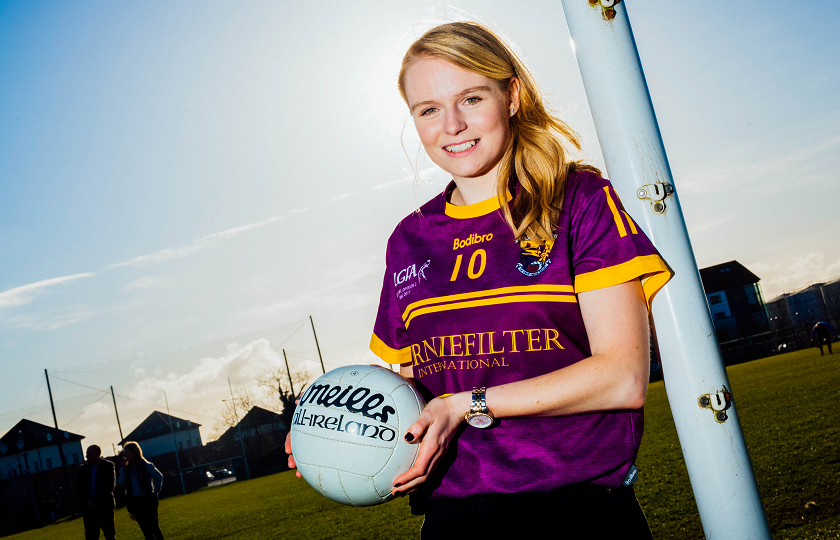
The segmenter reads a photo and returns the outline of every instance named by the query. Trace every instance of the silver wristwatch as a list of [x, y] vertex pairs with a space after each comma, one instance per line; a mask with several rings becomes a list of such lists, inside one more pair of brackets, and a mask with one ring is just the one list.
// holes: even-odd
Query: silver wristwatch
[[472, 389], [472, 400], [470, 409], [465, 415], [465, 419], [469, 425], [478, 428], [487, 428], [493, 423], [494, 417], [487, 407], [485, 397], [486, 387]]

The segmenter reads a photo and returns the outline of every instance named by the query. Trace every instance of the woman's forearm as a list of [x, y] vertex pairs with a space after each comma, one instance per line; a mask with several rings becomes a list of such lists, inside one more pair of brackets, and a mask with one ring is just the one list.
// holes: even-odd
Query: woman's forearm
[[[644, 405], [649, 377], [649, 338], [648, 315], [640, 283], [636, 280], [624, 284], [579, 294], [579, 300], [593, 355], [567, 367], [536, 377], [487, 388], [486, 400], [489, 410], [498, 418], [525, 416], [558, 416], [603, 410], [637, 409]], [[451, 415], [464, 414], [470, 408], [471, 392], [465, 391], [442, 398]]]
[[[608, 410], [637, 409], [644, 405], [649, 369], [646, 359], [600, 354], [585, 359], [568, 367], [537, 377], [488, 388], [486, 392], [487, 406], [496, 418], [515, 417], [561, 416], [593, 411]], [[471, 392], [462, 392], [446, 398], [452, 400], [452, 407], [465, 413], [470, 408]]]

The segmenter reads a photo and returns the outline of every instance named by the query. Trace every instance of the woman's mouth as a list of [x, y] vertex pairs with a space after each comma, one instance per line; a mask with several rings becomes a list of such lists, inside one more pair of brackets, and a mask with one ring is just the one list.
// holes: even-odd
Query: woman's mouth
[[472, 140], [457, 144], [443, 147], [447, 152], [453, 154], [457, 154], [464, 153], [468, 151], [476, 145], [480, 139], [476, 139]]

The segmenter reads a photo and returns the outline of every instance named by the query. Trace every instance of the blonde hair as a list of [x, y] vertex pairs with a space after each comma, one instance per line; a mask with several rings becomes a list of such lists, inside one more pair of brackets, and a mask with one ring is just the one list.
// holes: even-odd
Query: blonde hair
[[[590, 170], [600, 175], [600, 171], [592, 166], [568, 160], [566, 143], [580, 151], [581, 146], [577, 135], [569, 126], [546, 108], [539, 88], [528, 70], [506, 43], [488, 28], [475, 22], [456, 22], [438, 26], [428, 31], [410, 46], [403, 59], [398, 81], [400, 93], [406, 102], [405, 80], [408, 69], [421, 57], [430, 57], [447, 61], [468, 71], [479, 74], [496, 81], [501, 91], [507, 95], [513, 77], [519, 80], [519, 108], [510, 119], [511, 137], [499, 168], [496, 190], [504, 217], [517, 239], [527, 236], [532, 239], [551, 239], [564, 201], [566, 179], [572, 170]], [[506, 202], [506, 193], [513, 172], [520, 186], [510, 208]]]
[[144, 462], [145, 460], [142, 449], [138, 443], [133, 441], [129, 441], [123, 445], [123, 450], [131, 450], [139, 459], [132, 462], [131, 466], [135, 468], [139, 466], [138, 464]]

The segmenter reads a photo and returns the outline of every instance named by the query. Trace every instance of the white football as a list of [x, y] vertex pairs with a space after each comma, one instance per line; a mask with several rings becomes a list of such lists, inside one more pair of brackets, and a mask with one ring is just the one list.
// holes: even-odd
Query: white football
[[409, 381], [398, 374], [382, 367], [370, 365], [351, 365], [333, 370], [318, 378], [303, 394], [293, 416], [291, 431], [292, 452], [299, 471], [308, 484], [333, 501], [354, 506], [371, 506], [392, 500], [391, 490], [394, 480], [413, 465], [420, 445], [405, 443], [403, 434], [418, 418], [426, 402]]

